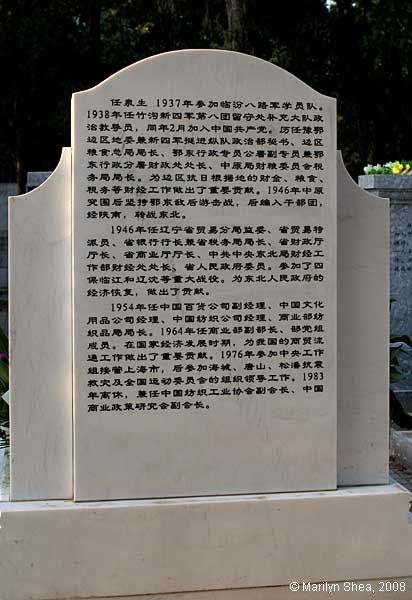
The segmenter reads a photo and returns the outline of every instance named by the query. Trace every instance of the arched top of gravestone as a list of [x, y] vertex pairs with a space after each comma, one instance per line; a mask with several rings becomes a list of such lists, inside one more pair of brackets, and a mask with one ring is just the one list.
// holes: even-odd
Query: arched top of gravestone
[[233, 51], [210, 49], [189, 49], [167, 52], [149, 57], [128, 66], [115, 73], [94, 87], [75, 93], [74, 98], [78, 100], [87, 95], [112, 94], [116, 90], [140, 92], [144, 95], [150, 93], [173, 98], [177, 90], [186, 91], [191, 88], [199, 98], [213, 96], [252, 98], [256, 95], [270, 97], [275, 89], [283, 93], [278, 97], [298, 98], [304, 101], [321, 100], [323, 105], [335, 105], [336, 99], [320, 93], [284, 69], [260, 58]]

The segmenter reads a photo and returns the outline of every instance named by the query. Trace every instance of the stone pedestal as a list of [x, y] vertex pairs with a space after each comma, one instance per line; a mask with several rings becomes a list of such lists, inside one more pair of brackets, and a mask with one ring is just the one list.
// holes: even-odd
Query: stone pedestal
[[[344, 488], [337, 491], [149, 500], [135, 500], [77, 503], [66, 501], [0, 503], [2, 529], [0, 537], [0, 577], [2, 598], [9, 600], [53, 600], [155, 595], [149, 598], [166, 599], [170, 594], [182, 593], [181, 600], [228, 600], [289, 598], [287, 587], [292, 582], [334, 582], [374, 580], [377, 592], [379, 581], [394, 578], [402, 581], [411, 572], [412, 528], [407, 522], [411, 494], [397, 485]], [[358, 597], [356, 592], [342, 597]], [[272, 588], [271, 594], [263, 588]]]

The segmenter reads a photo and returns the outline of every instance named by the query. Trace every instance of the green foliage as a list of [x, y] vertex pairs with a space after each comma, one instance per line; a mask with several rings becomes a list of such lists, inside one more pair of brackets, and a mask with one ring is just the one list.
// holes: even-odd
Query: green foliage
[[237, 49], [271, 61], [285, 68], [321, 92], [338, 99], [338, 142], [349, 170], [357, 176], [364, 164], [379, 161], [383, 164], [387, 156], [406, 156], [410, 150], [410, 126], [412, 119], [412, 35], [412, 4], [407, 0], [335, 0], [332, 4], [322, 0], [300, 0], [299, 4], [261, 0], [91, 0], [51, 0], [45, 3], [34, 0], [0, 0], [0, 56], [5, 84], [0, 97], [0, 180], [23, 182], [26, 170], [53, 170], [58, 161], [61, 146], [70, 145], [70, 97], [72, 92], [91, 87], [120, 68], [153, 54], [181, 48], [231, 48], [236, 40]]

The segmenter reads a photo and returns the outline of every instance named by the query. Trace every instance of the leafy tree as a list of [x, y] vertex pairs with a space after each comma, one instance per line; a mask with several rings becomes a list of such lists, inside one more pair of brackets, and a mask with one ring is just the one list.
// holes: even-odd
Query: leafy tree
[[153, 54], [181, 48], [228, 48], [250, 53], [284, 67], [319, 91], [338, 98], [338, 140], [346, 162], [353, 174], [357, 176], [366, 162], [384, 162], [391, 159], [411, 159], [409, 143], [412, 114], [411, 98], [412, 40], [412, 4], [407, 0], [337, 0], [329, 6], [326, 0], [300, 0], [299, 4], [261, 0], [119, 0], [51, 0], [46, 3], [39, 0], [0, 0], [0, 59], [6, 84], [0, 97], [0, 178], [4, 181], [18, 181], [23, 188], [26, 170], [52, 170], [57, 163], [61, 146], [70, 144], [70, 97], [73, 92], [90, 87], [124, 66]]

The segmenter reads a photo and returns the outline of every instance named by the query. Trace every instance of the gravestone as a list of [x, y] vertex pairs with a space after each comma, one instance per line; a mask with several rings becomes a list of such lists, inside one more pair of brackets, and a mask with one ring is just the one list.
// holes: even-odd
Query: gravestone
[[290, 582], [377, 579], [411, 575], [412, 530], [407, 526], [410, 493], [396, 485], [388, 485], [388, 352], [388, 202], [358, 190], [335, 151], [335, 103], [281, 69], [258, 59], [229, 51], [176, 51], [139, 62], [73, 99], [73, 139], [50, 178], [32, 192], [9, 199], [11, 450], [11, 501], [1, 502], [0, 569], [1, 594], [9, 600], [63, 600], [67, 598], [163, 597], [200, 598], [259, 598], [262, 590], [279, 600]]
[[230, 52], [187, 51], [160, 55], [125, 69], [92, 90], [73, 95], [73, 224], [75, 429], [74, 434], [75, 498], [81, 500], [328, 489], [336, 487], [336, 190], [335, 101], [319, 94], [280, 69], [258, 59]]
[[[360, 186], [377, 196], [390, 198], [390, 295], [395, 300], [391, 308], [391, 333], [398, 335], [407, 335], [412, 337], [412, 296], [410, 283], [412, 275], [412, 176], [381, 175], [366, 175], [358, 177]], [[412, 373], [393, 386], [397, 396], [402, 402], [407, 410], [412, 411]], [[410, 361], [404, 361], [405, 369], [411, 371]]]

